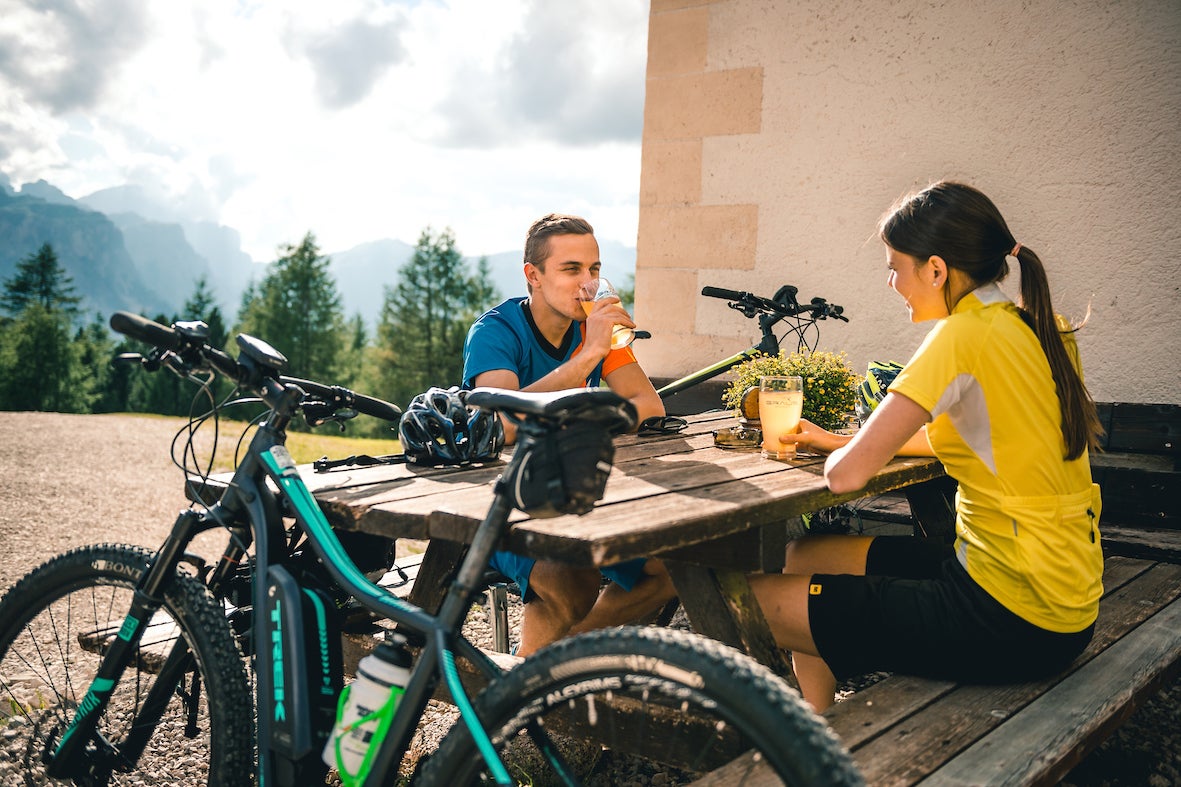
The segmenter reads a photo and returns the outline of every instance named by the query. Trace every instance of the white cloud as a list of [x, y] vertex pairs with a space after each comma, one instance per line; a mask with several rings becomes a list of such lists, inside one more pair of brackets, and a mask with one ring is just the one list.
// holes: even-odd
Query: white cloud
[[[603, 236], [634, 245], [638, 208], [639, 146], [646, 49], [647, 3], [632, 0], [403, 2], [302, 0], [282, 3], [181, 0], [157, 3], [110, 0], [54, 4], [54, 11], [31, 11], [19, 0], [0, 0], [0, 170], [17, 183], [44, 178], [75, 197], [130, 182], [166, 192], [241, 232], [246, 250], [260, 260], [312, 229], [327, 252], [388, 236], [414, 242], [423, 226], [451, 226], [464, 253], [490, 253], [520, 246], [527, 224], [547, 210], [582, 211]], [[7, 64], [39, 56], [48, 64], [39, 70]], [[129, 23], [118, 31], [101, 20], [122, 18]]]

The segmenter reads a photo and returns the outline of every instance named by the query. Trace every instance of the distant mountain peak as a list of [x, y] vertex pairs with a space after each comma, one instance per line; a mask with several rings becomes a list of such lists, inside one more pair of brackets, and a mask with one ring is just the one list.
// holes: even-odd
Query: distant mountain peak
[[44, 180], [39, 180], [35, 182], [24, 184], [19, 191], [22, 196], [31, 196], [52, 204], [67, 205], [74, 205], [75, 201], [59, 189]]

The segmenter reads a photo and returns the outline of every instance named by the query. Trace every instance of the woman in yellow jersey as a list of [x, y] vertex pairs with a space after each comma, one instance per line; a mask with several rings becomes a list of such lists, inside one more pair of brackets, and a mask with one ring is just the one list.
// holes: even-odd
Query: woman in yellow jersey
[[[1062, 670], [1085, 648], [1091, 637], [1101, 591], [1102, 557], [1097, 526], [1101, 500], [1091, 480], [1088, 455], [1101, 433], [1096, 411], [1052, 310], [1046, 273], [1036, 253], [1015, 240], [995, 205], [980, 191], [959, 183], [941, 182], [903, 199], [880, 223], [891, 287], [903, 298], [912, 322], [937, 321], [925, 340], [889, 388], [889, 393], [854, 438], [836, 435], [803, 421], [800, 433], [780, 436], [783, 442], [826, 452], [825, 479], [833, 492], [855, 491], [895, 455], [936, 455], [959, 483], [954, 546], [910, 537], [810, 536], [790, 544], [784, 574], [751, 576], [751, 583], [780, 646], [792, 651], [794, 669], [806, 699], [819, 711], [831, 704], [838, 679], [880, 670], [981, 682], [1023, 681]], [[1017, 305], [997, 287], [1008, 273], [1010, 256], [1020, 263], [1021, 297]]]

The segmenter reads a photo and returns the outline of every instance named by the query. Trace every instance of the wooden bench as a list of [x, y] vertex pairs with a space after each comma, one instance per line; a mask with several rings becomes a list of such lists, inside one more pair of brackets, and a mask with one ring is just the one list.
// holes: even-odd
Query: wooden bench
[[1102, 489], [1103, 507], [1100, 526], [1105, 548], [1109, 553], [1181, 561], [1181, 404], [1099, 403], [1099, 414], [1105, 428], [1104, 451], [1091, 455], [1092, 476]]
[[1104, 576], [1104, 594], [1092, 643], [1067, 672], [1045, 681], [999, 686], [980, 686], [894, 675], [833, 706], [825, 716], [850, 750], [869, 785], [950, 784], [1053, 784], [1094, 748], [1140, 705], [1181, 672], [1181, 564], [1114, 556], [1108, 559]]
[[[1093, 640], [1085, 652], [1063, 673], [1045, 681], [995, 686], [969, 684], [894, 675], [856, 693], [823, 714], [847, 747], [868, 784], [874, 787], [898, 787], [902, 785], [1054, 785], [1160, 687], [1181, 673], [1181, 564], [1116, 556], [1108, 559], [1104, 576], [1104, 594]], [[744, 772], [751, 765], [742, 757], [700, 784], [732, 784], [729, 772]], [[744, 781], [748, 785], [779, 783], [762, 774]]]

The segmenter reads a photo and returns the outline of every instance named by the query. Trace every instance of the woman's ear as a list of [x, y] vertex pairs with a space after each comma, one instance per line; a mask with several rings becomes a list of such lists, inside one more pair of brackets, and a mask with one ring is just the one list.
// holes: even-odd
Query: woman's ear
[[930, 283], [932, 287], [941, 288], [947, 284], [948, 278], [948, 267], [944, 259], [937, 255], [933, 255], [928, 260], [927, 268]]

